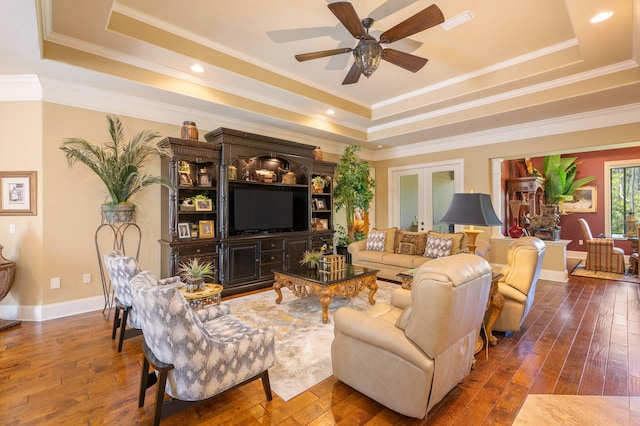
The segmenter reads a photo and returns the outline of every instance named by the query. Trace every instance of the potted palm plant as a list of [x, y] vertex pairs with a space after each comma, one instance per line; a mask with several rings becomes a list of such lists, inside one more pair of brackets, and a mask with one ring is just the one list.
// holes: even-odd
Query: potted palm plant
[[192, 292], [198, 289], [204, 290], [205, 286], [205, 278], [213, 279], [213, 275], [216, 270], [211, 262], [201, 262], [199, 258], [193, 258], [186, 262], [181, 262], [179, 266], [178, 272], [186, 286], [187, 291]]
[[132, 196], [148, 186], [158, 184], [171, 188], [174, 187], [169, 180], [160, 176], [151, 175], [143, 173], [143, 166], [154, 156], [172, 156], [172, 151], [168, 148], [159, 146], [156, 140], [160, 135], [152, 130], [143, 130], [132, 137], [129, 141], [125, 141], [125, 134], [119, 117], [112, 115], [107, 116], [110, 140], [101, 144], [93, 144], [82, 138], [65, 138], [60, 148], [66, 155], [70, 168], [78, 162], [85, 164], [103, 181], [108, 193], [108, 198], [102, 205], [102, 212], [104, 220], [108, 223], [124, 222], [134, 222], [135, 205], [129, 201]]

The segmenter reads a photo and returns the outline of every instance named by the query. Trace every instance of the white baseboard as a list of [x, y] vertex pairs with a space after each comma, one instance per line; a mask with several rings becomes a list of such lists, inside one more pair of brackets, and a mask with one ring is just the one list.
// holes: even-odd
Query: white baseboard
[[0, 305], [0, 318], [7, 319], [16, 319], [26, 321], [43, 321], [104, 309], [104, 296], [96, 296], [94, 297], [44, 305], [29, 305], [25, 306], [17, 305]]

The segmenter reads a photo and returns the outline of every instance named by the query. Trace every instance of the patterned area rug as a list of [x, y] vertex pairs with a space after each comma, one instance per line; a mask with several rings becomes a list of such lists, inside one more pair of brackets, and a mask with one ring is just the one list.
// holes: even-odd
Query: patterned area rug
[[[333, 297], [329, 312], [329, 323], [323, 324], [321, 320], [321, 309], [317, 297], [297, 298], [288, 289], [282, 288], [283, 300], [278, 306], [275, 302], [277, 294], [271, 290], [222, 302], [231, 306], [231, 314], [256, 327], [271, 326], [275, 329], [276, 349], [276, 365], [269, 370], [272, 391], [285, 401], [290, 399], [332, 375], [332, 369], [330, 348], [333, 340], [333, 315], [338, 308], [346, 305], [359, 310], [367, 310], [370, 306], [368, 300], [369, 289], [366, 289], [350, 301], [343, 297]], [[377, 302], [390, 302], [392, 292], [401, 285], [377, 280], [379, 288], [374, 297]]]
[[636, 283], [640, 283], [638, 276], [632, 275], [590, 270], [585, 269], [583, 261], [580, 261], [576, 266], [571, 273], [571, 275], [576, 276], [586, 277], [609, 280], [614, 281], [619, 281]]

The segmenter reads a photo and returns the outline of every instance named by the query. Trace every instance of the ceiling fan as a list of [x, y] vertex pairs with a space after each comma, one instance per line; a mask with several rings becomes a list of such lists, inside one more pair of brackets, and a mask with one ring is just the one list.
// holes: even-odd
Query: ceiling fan
[[360, 20], [351, 3], [347, 2], [328, 3], [328, 7], [354, 38], [360, 40], [355, 48], [342, 48], [294, 55], [298, 61], [305, 61], [345, 53], [353, 52], [355, 61], [342, 83], [343, 85], [357, 83], [362, 73], [367, 77], [371, 76], [378, 66], [382, 59], [415, 73], [427, 63], [427, 59], [389, 48], [382, 48], [381, 44], [388, 44], [402, 39], [444, 22], [444, 17], [440, 9], [434, 3], [430, 6], [381, 34], [378, 41], [373, 37], [369, 35], [369, 29], [374, 21], [371, 17]]

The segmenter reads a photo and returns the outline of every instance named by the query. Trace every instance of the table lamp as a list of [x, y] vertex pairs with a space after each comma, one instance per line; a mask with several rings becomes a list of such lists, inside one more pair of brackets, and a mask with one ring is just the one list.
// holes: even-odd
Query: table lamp
[[491, 200], [489, 194], [477, 193], [454, 193], [453, 198], [448, 210], [440, 221], [442, 223], [462, 225], [469, 225], [470, 229], [463, 229], [463, 231], [468, 237], [468, 245], [470, 253], [475, 253], [476, 246], [476, 239], [481, 230], [476, 230], [473, 226], [501, 226], [502, 223], [496, 214], [492, 206]]

